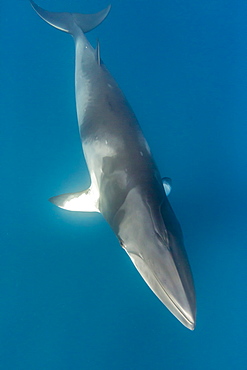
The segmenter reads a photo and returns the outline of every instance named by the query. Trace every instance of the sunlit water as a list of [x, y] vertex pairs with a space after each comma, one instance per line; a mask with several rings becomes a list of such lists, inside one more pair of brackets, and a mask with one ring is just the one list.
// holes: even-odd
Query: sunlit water
[[[94, 46], [100, 38], [102, 59], [122, 88], [136, 113], [162, 175], [171, 177], [173, 186], [169, 198], [182, 226], [197, 291], [197, 326], [194, 332], [189, 331], [174, 318], [147, 287], [120, 246], [109, 227], [99, 214], [74, 214], [57, 208], [47, 201], [50, 196], [87, 189], [89, 178], [82, 155], [76, 119], [74, 92], [74, 46], [71, 37], [50, 27], [39, 19], [26, 1], [12, 0], [0, 4], [1, 86], [1, 147], [0, 151], [1, 173], [0, 294], [0, 370], [58, 370], [62, 369], [85, 370], [199, 370], [247, 370], [246, 339], [247, 296], [246, 291], [247, 231], [247, 145], [247, 67], [247, 3], [243, 1], [233, 2], [220, 0], [184, 1], [112, 0], [112, 10], [106, 21], [88, 36]], [[58, 11], [96, 12], [108, 4], [101, 1], [58, 0], [40, 1], [39, 6]]]

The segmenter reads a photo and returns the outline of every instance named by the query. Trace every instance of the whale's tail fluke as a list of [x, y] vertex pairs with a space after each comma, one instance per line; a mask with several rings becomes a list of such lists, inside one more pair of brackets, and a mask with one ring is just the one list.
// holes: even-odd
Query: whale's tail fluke
[[40, 17], [48, 23], [54, 27], [63, 31], [69, 33], [73, 35], [74, 34], [75, 26], [79, 27], [84, 33], [88, 32], [95, 28], [105, 19], [109, 12], [111, 7], [110, 5], [106, 8], [98, 13], [92, 14], [69, 13], [67, 12], [50, 12], [43, 9], [36, 4], [31, 0], [30, 1], [31, 5]]

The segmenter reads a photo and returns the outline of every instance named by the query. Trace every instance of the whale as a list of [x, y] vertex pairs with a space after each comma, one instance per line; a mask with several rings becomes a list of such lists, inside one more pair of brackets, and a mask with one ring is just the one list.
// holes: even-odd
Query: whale
[[83, 152], [90, 176], [90, 187], [79, 192], [69, 193], [51, 197], [50, 201], [57, 206], [65, 210], [81, 212], [99, 212], [108, 223], [118, 239], [120, 245], [127, 254], [146, 283], [159, 299], [176, 318], [188, 329], [194, 330], [196, 319], [196, 303], [194, 283], [187, 255], [185, 250], [182, 230], [168, 199], [168, 195], [171, 189], [171, 182], [169, 178], [162, 178], [136, 116], [122, 91], [102, 61], [99, 42], [95, 48], [88, 41], [85, 34], [99, 25], [107, 16], [110, 10], [110, 6], [95, 14], [85, 14], [65, 12], [51, 12], [41, 8], [37, 4], [30, 0], [31, 6], [41, 18], [53, 27], [72, 35], [75, 45], [75, 87], [76, 107], [79, 131]]

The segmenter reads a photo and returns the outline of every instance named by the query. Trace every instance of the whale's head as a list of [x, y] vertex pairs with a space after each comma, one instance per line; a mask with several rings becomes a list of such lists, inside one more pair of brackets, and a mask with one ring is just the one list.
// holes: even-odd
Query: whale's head
[[137, 269], [150, 288], [163, 303], [173, 314], [176, 318], [188, 328], [193, 330], [195, 326], [196, 307], [194, 286], [191, 272], [186, 253], [183, 244], [183, 238], [180, 226], [164, 193], [162, 202], [157, 202], [157, 198], [145, 196], [138, 188], [133, 188], [129, 193], [116, 218], [115, 222], [118, 224], [118, 236], [122, 246], [128, 254]]

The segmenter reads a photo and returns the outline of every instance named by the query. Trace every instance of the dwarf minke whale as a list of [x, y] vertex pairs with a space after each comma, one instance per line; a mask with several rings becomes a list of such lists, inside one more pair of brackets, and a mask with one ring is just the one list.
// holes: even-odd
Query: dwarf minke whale
[[90, 175], [91, 181], [90, 187], [84, 191], [56, 196], [49, 200], [57, 206], [71, 211], [92, 212], [100, 212], [112, 228], [120, 243], [145, 281], [155, 294], [180, 322], [190, 329], [194, 330], [196, 309], [194, 285], [190, 268], [184, 246], [181, 228], [167, 198], [170, 188], [170, 182], [168, 178], [162, 179], [134, 113], [116, 82], [106, 68], [101, 59], [99, 42], [95, 50], [84, 35], [100, 24], [106, 17], [110, 10], [110, 6], [95, 14], [84, 14], [60, 12], [50, 12], [41, 8], [31, 0], [31, 5], [41, 18], [51, 25], [73, 36], [75, 44], [75, 81], [76, 103], [79, 130], [84, 154]]

